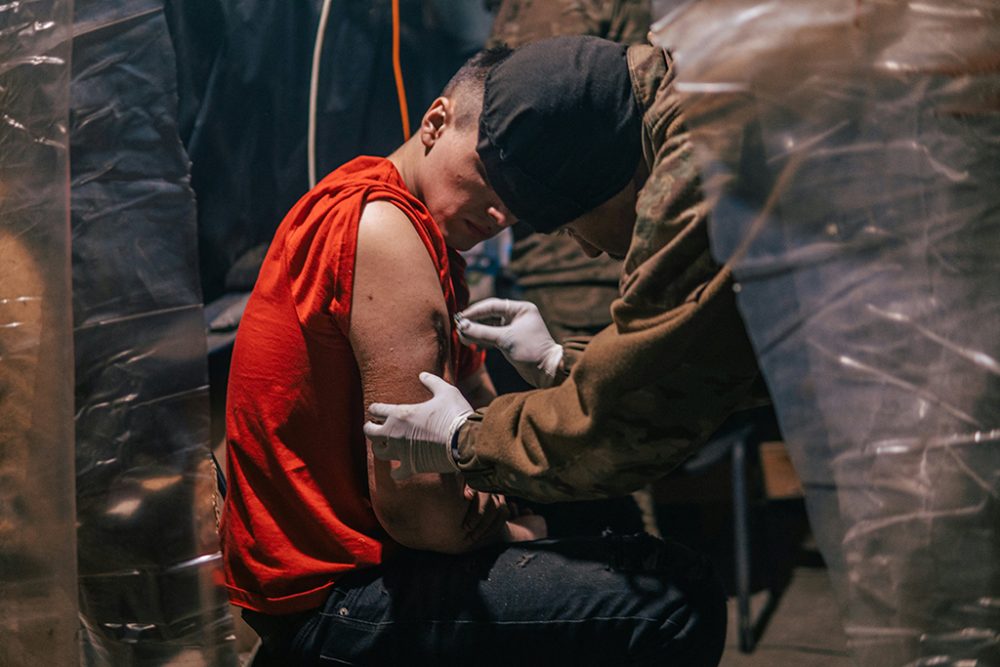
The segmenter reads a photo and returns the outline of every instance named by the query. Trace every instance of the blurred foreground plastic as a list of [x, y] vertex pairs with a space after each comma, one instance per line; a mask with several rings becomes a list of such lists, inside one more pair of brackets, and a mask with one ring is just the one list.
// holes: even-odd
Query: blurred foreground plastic
[[45, 0], [29, 3], [0, 3], [0, 665], [72, 665], [77, 661], [77, 615], [73, 437], [73, 361], [69, 258], [69, 187], [67, 130], [72, 4], [63, 0]]
[[805, 487], [812, 522], [842, 603], [849, 642], [862, 666], [1000, 665], [1000, 7], [994, 0], [813, 0], [690, 2], [653, 27], [654, 41], [674, 52], [678, 74], [676, 89], [686, 100], [688, 126], [702, 159], [705, 189], [716, 201], [711, 230], [716, 257], [733, 262], [741, 307], [774, 399], [783, 434]]
[[208, 400], [205, 334], [198, 277], [194, 194], [190, 187], [189, 161], [177, 133], [176, 63], [161, 0], [77, 0], [74, 20], [71, 97], [73, 313], [76, 366], [77, 507], [82, 665], [119, 666], [165, 665], [191, 667], [236, 665], [232, 621], [220, 582], [220, 559], [216, 525], [215, 476], [208, 449]]

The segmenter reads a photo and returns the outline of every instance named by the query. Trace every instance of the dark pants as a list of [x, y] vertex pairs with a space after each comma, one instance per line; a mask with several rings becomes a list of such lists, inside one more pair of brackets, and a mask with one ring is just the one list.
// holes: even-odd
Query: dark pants
[[263, 637], [262, 660], [284, 665], [546, 665], [674, 665], [688, 667], [715, 666], [720, 659], [725, 636], [726, 614], [724, 595], [707, 559], [684, 547], [643, 535], [621, 535], [496, 545], [470, 554], [455, 556], [411, 551], [381, 566], [353, 573], [339, 580], [322, 609], [286, 617], [268, 616], [245, 610], [244, 619]]

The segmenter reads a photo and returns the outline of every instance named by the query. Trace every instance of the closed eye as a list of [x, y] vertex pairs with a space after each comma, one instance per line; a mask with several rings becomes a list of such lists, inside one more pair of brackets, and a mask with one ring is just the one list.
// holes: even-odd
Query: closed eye
[[489, 181], [486, 175], [485, 168], [481, 161], [478, 157], [475, 157], [474, 160], [476, 170], [478, 174], [482, 180], [484, 184], [489, 184]]

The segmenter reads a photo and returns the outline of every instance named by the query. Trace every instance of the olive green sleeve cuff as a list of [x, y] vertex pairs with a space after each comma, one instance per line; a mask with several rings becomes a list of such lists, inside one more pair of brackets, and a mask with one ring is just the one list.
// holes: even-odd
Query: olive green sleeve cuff
[[582, 356], [592, 337], [570, 337], [565, 340], [563, 344], [563, 356], [557, 376], [557, 384], [561, 383], [571, 372], [573, 367]]
[[492, 492], [500, 491], [496, 470], [478, 459], [475, 452], [475, 440], [481, 428], [483, 419], [488, 408], [481, 408], [471, 415], [461, 427], [458, 433], [458, 458], [456, 463], [467, 484], [476, 490]]

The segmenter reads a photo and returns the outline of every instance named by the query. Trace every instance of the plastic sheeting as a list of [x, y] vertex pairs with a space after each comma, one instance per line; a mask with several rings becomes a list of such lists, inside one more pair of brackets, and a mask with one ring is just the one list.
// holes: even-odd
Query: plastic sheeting
[[198, 277], [194, 196], [189, 184], [189, 164], [177, 131], [176, 64], [161, 0], [79, 0], [75, 7], [71, 95], [73, 317], [75, 326], [78, 541], [83, 665], [236, 665], [232, 621], [221, 585], [216, 520], [215, 474], [209, 459], [205, 336]]
[[73, 449], [72, 338], [70, 308], [69, 235], [68, 109], [71, 3], [63, 0], [44, 0], [30, 3], [0, 3], [0, 665], [73, 665], [77, 657], [77, 616]]
[[[170, 0], [167, 9], [179, 66], [180, 96], [180, 134], [192, 160], [192, 184], [198, 195], [199, 245], [203, 291], [207, 303], [219, 298], [225, 291], [245, 288], [238, 276], [226, 276], [243, 255], [270, 241], [280, 220], [308, 187], [306, 145], [311, 62], [322, 0], [279, 2], [260, 0]], [[333, 0], [323, 44], [317, 106], [317, 174], [324, 174], [359, 154], [386, 155], [404, 141], [391, 61], [391, 0]], [[424, 111], [450, 77], [481, 43], [484, 21], [481, 0], [400, 0], [401, 32], [400, 36], [401, 66], [406, 88], [411, 128], [417, 128]]]
[[866, 666], [1000, 665], [1000, 56], [1000, 9], [994, 0], [774, 0], [692, 2], [654, 26], [655, 40], [673, 51], [678, 67], [677, 91], [685, 97], [688, 124], [702, 158], [706, 190], [715, 201], [711, 232], [715, 255], [733, 263], [739, 291], [738, 300], [775, 401], [782, 431], [804, 484], [812, 523], [842, 600], [849, 643], [859, 664]]

